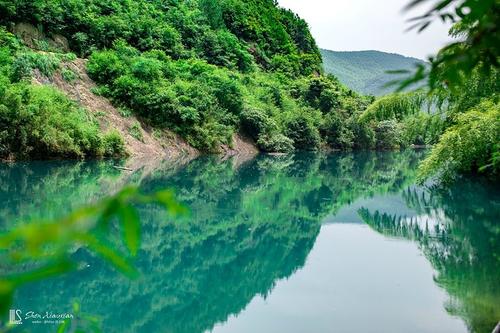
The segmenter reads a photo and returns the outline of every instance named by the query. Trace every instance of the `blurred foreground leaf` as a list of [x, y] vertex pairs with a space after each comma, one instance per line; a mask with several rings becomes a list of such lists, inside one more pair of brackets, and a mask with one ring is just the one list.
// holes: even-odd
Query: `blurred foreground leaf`
[[[35, 221], [18, 226], [0, 235], [0, 261], [4, 267], [8, 267], [8, 272], [0, 271], [0, 317], [5, 318], [12, 303], [15, 291], [20, 286], [27, 283], [38, 281], [74, 270], [77, 266], [70, 256], [76, 247], [83, 247], [101, 257], [120, 272], [128, 277], [133, 278], [137, 277], [139, 273], [134, 266], [133, 259], [137, 254], [140, 247], [141, 231], [140, 218], [136, 206], [141, 205], [161, 205], [171, 215], [187, 214], [187, 209], [175, 200], [174, 192], [166, 190], [150, 195], [141, 194], [135, 187], [127, 187], [115, 195], [92, 205], [76, 210], [64, 218], [52, 221]], [[109, 232], [114, 229], [107, 227], [113, 223], [119, 223], [123, 235], [116, 235]], [[70, 326], [65, 321], [58, 330], [65, 333]], [[116, 245], [116, 237], [122, 238], [125, 249]]]

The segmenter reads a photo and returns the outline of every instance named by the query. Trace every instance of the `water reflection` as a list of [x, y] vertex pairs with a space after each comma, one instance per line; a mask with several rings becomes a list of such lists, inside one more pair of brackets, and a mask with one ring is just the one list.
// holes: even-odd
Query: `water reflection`
[[[230, 315], [238, 315], [256, 295], [268, 296], [277, 282], [292, 275], [303, 266], [320, 231], [321, 223], [360, 198], [377, 198], [375, 209], [360, 209], [359, 214], [374, 230], [388, 236], [416, 240], [439, 274], [435, 281], [450, 293], [451, 301], [446, 305], [449, 312], [461, 316], [468, 324], [471, 331], [481, 332], [499, 317], [493, 301], [498, 294], [498, 224], [495, 218], [499, 211], [498, 193], [481, 185], [471, 186], [469, 198], [458, 189], [443, 193], [414, 186], [415, 169], [424, 152], [407, 151], [400, 152], [321, 155], [309, 154], [290, 156], [260, 156], [241, 165], [211, 157], [203, 157], [186, 164], [165, 164], [148, 170], [142, 169], [130, 174], [115, 169], [107, 162], [6, 165], [0, 166], [0, 199], [5, 200], [0, 210], [0, 221], [4, 226], [31, 217], [57, 216], [66, 212], [71, 206], [94, 200], [130, 182], [137, 184], [146, 192], [168, 187], [175, 188], [179, 199], [191, 208], [191, 216], [170, 222], [158, 208], [141, 209], [143, 227], [143, 245], [136, 263], [143, 274], [137, 281], [127, 280], [82, 249], [75, 249], [74, 257], [80, 261], [80, 270], [68, 276], [28, 286], [18, 292], [16, 307], [23, 309], [31, 308], [40, 311], [67, 312], [73, 299], [78, 299], [85, 311], [94, 313], [100, 317], [105, 332], [204, 332], [227, 320]], [[377, 211], [383, 201], [390, 196], [399, 196], [415, 214], [411, 217]], [[464, 208], [458, 200], [472, 204]], [[48, 329], [34, 327], [42, 332]]]
[[446, 307], [448, 313], [462, 317], [471, 332], [491, 332], [500, 318], [500, 227], [499, 223], [500, 201], [498, 189], [484, 181], [465, 180], [447, 189], [432, 188], [425, 190], [413, 187], [407, 188], [401, 194], [408, 206], [418, 213], [411, 217], [360, 208], [359, 213], [365, 222], [378, 232], [388, 236], [416, 241], [426, 257], [437, 271], [435, 282], [446, 290], [450, 297]]

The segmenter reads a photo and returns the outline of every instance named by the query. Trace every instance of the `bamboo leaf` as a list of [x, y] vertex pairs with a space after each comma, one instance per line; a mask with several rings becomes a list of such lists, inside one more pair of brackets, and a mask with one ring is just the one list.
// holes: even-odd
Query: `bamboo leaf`
[[140, 246], [140, 234], [141, 230], [140, 219], [138, 214], [135, 208], [130, 205], [121, 206], [118, 212], [122, 224], [125, 244], [132, 255], [132, 256], [136, 256], [137, 253]]
[[185, 206], [181, 205], [175, 198], [174, 192], [170, 190], [164, 190], [166, 191], [161, 191], [156, 193], [155, 195], [155, 199], [167, 209], [169, 213], [175, 216], [187, 214], [189, 212], [188, 211]]
[[65, 319], [59, 326], [57, 330], [57, 333], [62, 333], [66, 332], [69, 327], [70, 327], [71, 321], [70, 319]]
[[138, 276], [138, 272], [132, 264], [120, 253], [116, 251], [108, 245], [103, 244], [95, 238], [87, 235], [84, 239], [89, 247], [91, 249], [111, 264], [118, 270], [125, 275], [131, 278], [135, 278]]
[[440, 11], [446, 7], [452, 2], [455, 0], [443, 0], [435, 6], [432, 10], [433, 11]]
[[49, 277], [56, 276], [60, 274], [65, 273], [74, 269], [76, 265], [67, 259], [60, 259], [32, 271], [11, 276], [9, 279], [16, 285], [19, 285], [27, 283], [41, 280]]
[[411, 72], [408, 70], [388, 70], [386, 71], [385, 72], [385, 73], [390, 74], [408, 74]]
[[414, 0], [412, 1], [404, 7], [404, 11], [407, 11], [421, 4], [426, 1], [428, 0]]
[[418, 34], [419, 33], [426, 29], [432, 22], [433, 21], [428, 21], [422, 25], [418, 30]]

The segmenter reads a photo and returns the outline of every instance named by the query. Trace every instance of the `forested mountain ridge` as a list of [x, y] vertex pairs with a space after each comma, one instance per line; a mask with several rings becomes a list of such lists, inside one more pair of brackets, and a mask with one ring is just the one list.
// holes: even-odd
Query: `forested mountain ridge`
[[386, 72], [392, 70], [414, 70], [416, 64], [427, 64], [422, 60], [397, 54], [371, 50], [365, 51], [334, 51], [322, 49], [320, 50], [323, 60], [323, 65], [325, 72], [337, 76], [341, 82], [350, 88], [360, 93], [369, 95], [380, 96], [390, 93], [395, 89], [392, 87], [385, 87], [385, 85], [395, 79], [395, 75]]

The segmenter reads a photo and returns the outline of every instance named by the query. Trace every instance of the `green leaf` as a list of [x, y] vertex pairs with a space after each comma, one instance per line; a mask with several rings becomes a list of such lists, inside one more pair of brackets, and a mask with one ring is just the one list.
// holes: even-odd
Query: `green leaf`
[[385, 72], [385, 73], [390, 74], [408, 74], [411, 72], [408, 70], [388, 70], [386, 71]]
[[14, 275], [9, 278], [15, 285], [18, 285], [41, 280], [50, 277], [59, 275], [75, 269], [75, 264], [65, 258], [48, 264], [42, 267], [29, 272]]
[[107, 203], [105, 208], [98, 220], [97, 225], [102, 230], [107, 230], [107, 226], [108, 227], [112, 217], [115, 215], [118, 210], [120, 206], [119, 201], [115, 198], [114, 198]]
[[116, 251], [108, 245], [106, 245], [100, 242], [95, 238], [91, 236], [87, 236], [82, 239], [88, 244], [89, 248], [93, 250], [104, 259], [114, 266], [118, 270], [125, 275], [131, 278], [135, 278], [138, 276], [138, 272], [132, 264], [127, 260], [123, 254]]
[[59, 326], [57, 330], [57, 333], [62, 333], [66, 332], [66, 330], [70, 327], [71, 321], [69, 318], [67, 319], [65, 319]]
[[455, 0], [443, 0], [435, 6], [432, 10], [433, 11], [440, 11], [446, 7], [452, 2]]
[[138, 214], [135, 208], [130, 205], [124, 205], [126, 206], [121, 206], [118, 212], [121, 221], [123, 225], [124, 240], [125, 244], [132, 255], [132, 256], [136, 256], [140, 245], [140, 236], [141, 230], [140, 219]]
[[166, 191], [161, 191], [156, 193], [155, 195], [155, 199], [167, 209], [169, 213], [175, 216], [187, 214], [188, 212], [187, 208], [179, 203], [175, 198], [174, 192], [170, 190], [164, 190]]
[[15, 289], [15, 285], [13, 282], [6, 280], [0, 280], [0, 316], [2, 316], [7, 313], [12, 303], [14, 291]]

